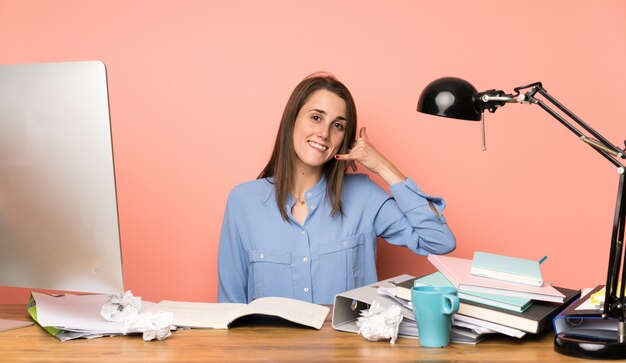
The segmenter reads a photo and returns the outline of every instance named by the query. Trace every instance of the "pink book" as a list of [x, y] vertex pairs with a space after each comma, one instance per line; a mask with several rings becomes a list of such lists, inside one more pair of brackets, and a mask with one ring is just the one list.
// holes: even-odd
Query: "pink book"
[[456, 288], [460, 290], [494, 294], [499, 295], [521, 297], [535, 300], [562, 303], [565, 296], [549, 284], [545, 283], [541, 286], [534, 286], [498, 280], [472, 275], [471, 270], [472, 260], [440, 255], [429, 255], [428, 259]]

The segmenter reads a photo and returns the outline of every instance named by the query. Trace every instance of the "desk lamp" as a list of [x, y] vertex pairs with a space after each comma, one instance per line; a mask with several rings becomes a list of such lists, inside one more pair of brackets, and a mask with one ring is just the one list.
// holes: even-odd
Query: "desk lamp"
[[[617, 359], [626, 358], [626, 314], [624, 292], [626, 284], [624, 270], [623, 246], [626, 208], [626, 197], [624, 193], [625, 166], [620, 159], [626, 159], [625, 151], [615, 146], [551, 96], [540, 82], [514, 88], [515, 94], [508, 94], [503, 91], [493, 89], [478, 93], [475, 87], [463, 79], [452, 77], [443, 77], [435, 80], [426, 86], [419, 99], [417, 111], [433, 115], [471, 121], [482, 121], [483, 150], [487, 149], [484, 142], [484, 111], [495, 112], [497, 108], [509, 103], [519, 103], [537, 105], [547, 112], [599, 153], [616, 166], [619, 177], [619, 183], [610, 248], [610, 254], [607, 274], [604, 305], [602, 311], [602, 319], [615, 318], [617, 323], [617, 331], [607, 335], [606, 331], [588, 330], [585, 335], [562, 332], [555, 337], [554, 350], [562, 354], [587, 358], [602, 358]], [[567, 116], [569, 121], [542, 100], [546, 100]], [[581, 127], [587, 134], [583, 133]]]

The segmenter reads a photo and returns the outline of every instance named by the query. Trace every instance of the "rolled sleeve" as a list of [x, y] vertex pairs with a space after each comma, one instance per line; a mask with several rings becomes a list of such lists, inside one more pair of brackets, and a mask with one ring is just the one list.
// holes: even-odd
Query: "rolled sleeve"
[[[422, 209], [427, 208], [440, 223], [445, 224], [446, 222], [442, 212], [446, 206], [445, 200], [443, 198], [426, 194], [409, 176], [404, 181], [396, 183], [390, 186], [390, 190], [403, 214], [407, 215], [415, 211], [421, 214], [425, 211]], [[429, 201], [433, 204], [439, 215], [438, 217], [430, 210]]]
[[[421, 255], [449, 253], [455, 249], [456, 245], [455, 237], [449, 228], [442, 213], [445, 208], [445, 201], [439, 197], [427, 195], [412, 179], [408, 178], [403, 181], [389, 186], [393, 196], [386, 200], [382, 205], [375, 219], [375, 226], [378, 235], [392, 244], [406, 246], [414, 252]], [[435, 214], [429, 206], [429, 200], [433, 203], [439, 215]]]

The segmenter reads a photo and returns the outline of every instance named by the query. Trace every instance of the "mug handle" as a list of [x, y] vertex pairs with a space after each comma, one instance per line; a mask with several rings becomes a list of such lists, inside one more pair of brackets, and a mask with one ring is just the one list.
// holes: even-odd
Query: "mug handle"
[[445, 294], [447, 295], [443, 295], [442, 313], [448, 315], [453, 314], [457, 312], [459, 307], [459, 300], [457, 296], [450, 294]]

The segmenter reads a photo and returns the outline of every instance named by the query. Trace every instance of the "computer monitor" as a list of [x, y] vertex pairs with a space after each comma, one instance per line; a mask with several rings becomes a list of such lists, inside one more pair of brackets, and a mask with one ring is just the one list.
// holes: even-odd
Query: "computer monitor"
[[38, 289], [98, 293], [119, 293], [124, 291], [120, 240], [105, 64], [99, 61], [9, 65], [0, 65], [0, 285]]

